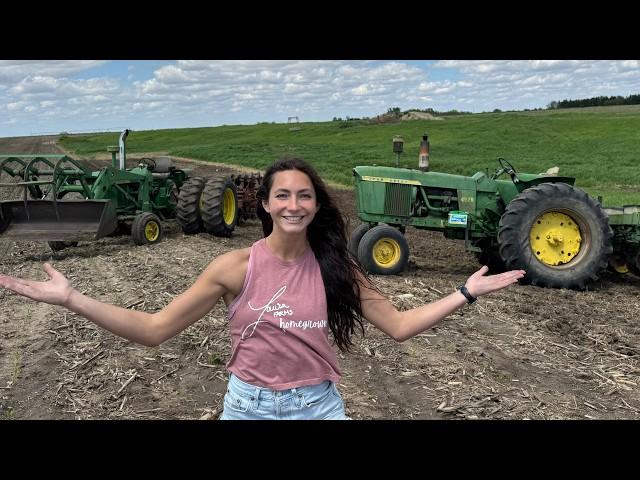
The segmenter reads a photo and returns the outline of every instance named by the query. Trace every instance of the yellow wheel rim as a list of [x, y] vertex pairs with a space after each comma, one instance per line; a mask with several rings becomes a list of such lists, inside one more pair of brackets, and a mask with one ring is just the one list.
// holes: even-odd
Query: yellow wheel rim
[[224, 221], [226, 225], [230, 225], [234, 222], [236, 206], [235, 203], [235, 196], [233, 190], [230, 188], [226, 188], [223, 194], [223, 215]]
[[399, 262], [401, 255], [401, 249], [399, 243], [390, 238], [382, 238], [376, 242], [373, 247], [373, 259], [378, 266], [385, 268], [391, 268]]
[[543, 214], [534, 221], [530, 234], [530, 244], [533, 254], [543, 263], [550, 266], [557, 266], [569, 263], [579, 255], [583, 240], [580, 229], [576, 221], [568, 215], [557, 211], [551, 211]]
[[204, 210], [204, 196], [201, 192], [199, 199], [199, 210], [202, 211]]
[[146, 224], [144, 232], [146, 240], [152, 242], [158, 239], [160, 230], [158, 223], [154, 221], [150, 221]]

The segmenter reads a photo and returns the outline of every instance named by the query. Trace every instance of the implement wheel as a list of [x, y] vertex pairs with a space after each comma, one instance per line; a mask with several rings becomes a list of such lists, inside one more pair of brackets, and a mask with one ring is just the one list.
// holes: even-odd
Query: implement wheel
[[358, 247], [358, 259], [362, 265], [369, 273], [387, 275], [397, 274], [404, 270], [408, 261], [409, 253], [409, 246], [403, 234], [393, 227], [386, 225], [378, 225], [366, 232], [363, 236]]
[[635, 256], [631, 258], [629, 262], [628, 261], [627, 266], [630, 272], [639, 277], [640, 277], [640, 252], [638, 252]]
[[238, 210], [237, 187], [230, 177], [219, 177], [208, 180], [204, 187], [202, 194], [202, 203], [201, 214], [205, 230], [209, 233], [217, 236], [230, 237], [238, 221]]
[[477, 260], [481, 265], [485, 265], [488, 267], [491, 274], [496, 274], [504, 272], [507, 270], [504, 262], [500, 256], [498, 249], [492, 246], [487, 242], [480, 241], [477, 246], [483, 249], [481, 252], [475, 252], [475, 256]]
[[544, 183], [525, 190], [510, 202], [500, 220], [498, 238], [500, 255], [507, 269], [523, 269], [527, 272], [521, 282], [546, 287], [584, 290], [589, 282], [595, 281], [607, 267], [612, 248], [613, 233], [606, 215], [598, 202], [579, 189], [564, 183]]
[[202, 198], [202, 193], [205, 183], [205, 179], [201, 177], [191, 177], [183, 183], [178, 196], [178, 201], [176, 209], [176, 219], [185, 234], [194, 234], [202, 231], [202, 222], [201, 213], [203, 201]]
[[131, 229], [131, 233], [135, 244], [138, 245], [153, 244], [158, 242], [162, 239], [163, 229], [159, 219], [156, 215], [150, 212], [144, 212], [135, 216]]
[[351, 234], [348, 245], [348, 249], [357, 259], [358, 255], [358, 248], [363, 236], [369, 231], [370, 227], [371, 226], [367, 223], [362, 224], [355, 228]]

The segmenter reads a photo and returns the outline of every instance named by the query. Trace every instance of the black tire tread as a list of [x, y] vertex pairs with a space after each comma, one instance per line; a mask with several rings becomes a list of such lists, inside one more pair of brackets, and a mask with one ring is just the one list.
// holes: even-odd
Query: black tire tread
[[[520, 282], [545, 287], [584, 290], [590, 282], [596, 281], [607, 267], [609, 258], [613, 250], [612, 242], [613, 232], [608, 222], [608, 218], [598, 202], [590, 197], [580, 189], [564, 183], [543, 183], [523, 191], [509, 203], [500, 220], [498, 237], [499, 253], [507, 270], [516, 269], [523, 269], [528, 272]], [[544, 265], [535, 258], [529, 244], [529, 235], [531, 224], [526, 222], [535, 220], [539, 214], [550, 209], [571, 210], [573, 206], [575, 212], [586, 221], [591, 223], [591, 245], [589, 250], [575, 267], [560, 270]]]
[[358, 246], [366, 232], [370, 229], [370, 225], [367, 223], [360, 225], [354, 229], [350, 236], [348, 244], [348, 249], [357, 259], [358, 255]]
[[[204, 209], [201, 213], [204, 228], [206, 232], [216, 236], [226, 237], [230, 237], [237, 224], [239, 215], [237, 193], [237, 187], [234, 181], [229, 177], [214, 177], [207, 181], [202, 192]], [[233, 191], [235, 200], [235, 215], [231, 224], [226, 224], [224, 219], [223, 204], [224, 206], [223, 196], [224, 192], [228, 187]]]
[[[163, 236], [163, 228], [158, 216], [150, 212], [144, 212], [137, 215], [134, 219], [131, 228], [131, 235], [135, 244], [140, 245], [152, 244], [160, 242]], [[152, 242], [148, 241], [145, 235], [145, 227], [149, 221], [155, 221], [160, 229], [159, 234], [157, 239]]]
[[202, 192], [205, 185], [205, 179], [202, 177], [189, 177], [183, 184], [178, 195], [178, 201], [176, 209], [176, 219], [185, 234], [194, 234], [200, 232], [203, 227], [199, 203]]
[[[367, 231], [363, 236], [358, 247], [358, 260], [368, 273], [384, 275], [394, 275], [400, 273], [405, 269], [408, 262], [409, 252], [409, 247], [406, 239], [402, 233], [395, 228], [388, 225], [378, 225]], [[373, 258], [373, 247], [377, 241], [384, 237], [388, 237], [398, 242], [401, 254], [400, 259], [394, 267], [385, 269], [377, 265]]]
[[638, 277], [640, 277], [640, 252], [635, 255], [635, 257], [630, 260], [627, 265], [631, 273], [632, 273]]

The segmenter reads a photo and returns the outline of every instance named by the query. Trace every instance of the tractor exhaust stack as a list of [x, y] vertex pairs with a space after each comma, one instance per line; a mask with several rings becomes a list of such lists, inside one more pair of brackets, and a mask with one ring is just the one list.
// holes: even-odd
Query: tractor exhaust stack
[[419, 160], [418, 164], [419, 170], [427, 172], [429, 169], [429, 147], [430, 147], [427, 133], [425, 132], [420, 143]]
[[121, 134], [119, 138], [119, 167], [122, 171], [126, 169], [126, 157], [125, 142], [128, 135], [130, 131], [129, 129], [125, 129]]

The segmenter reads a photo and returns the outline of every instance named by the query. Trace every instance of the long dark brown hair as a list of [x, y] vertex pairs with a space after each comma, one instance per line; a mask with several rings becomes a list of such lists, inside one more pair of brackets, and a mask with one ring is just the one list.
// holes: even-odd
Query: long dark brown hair
[[306, 174], [313, 184], [319, 209], [307, 230], [307, 238], [320, 267], [327, 300], [328, 323], [336, 343], [341, 351], [348, 351], [353, 344], [351, 338], [358, 323], [363, 334], [362, 313], [360, 298], [360, 284], [358, 280], [357, 271], [371, 285], [368, 276], [348, 249], [345, 219], [328, 192], [326, 185], [311, 165], [299, 158], [285, 158], [275, 162], [266, 170], [262, 185], [257, 193], [257, 214], [262, 222], [264, 237], [268, 236], [273, 230], [272, 218], [264, 209], [262, 201], [268, 202], [269, 195], [273, 182], [274, 175], [278, 172], [290, 170], [297, 170]]

